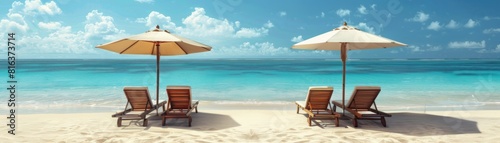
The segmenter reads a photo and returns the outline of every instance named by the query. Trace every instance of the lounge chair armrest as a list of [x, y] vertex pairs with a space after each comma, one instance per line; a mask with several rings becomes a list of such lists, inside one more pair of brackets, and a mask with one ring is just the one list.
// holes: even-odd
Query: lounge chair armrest
[[314, 117], [315, 117], [315, 114], [310, 110], [304, 108], [303, 111], [305, 111], [309, 116]]
[[163, 106], [166, 106], [164, 105], [168, 102], [167, 101], [163, 101], [159, 103], [158, 104], [153, 106], [152, 108], [156, 110], [157, 109], [158, 109]]
[[145, 111], [138, 116], [144, 117], [153, 111], [157, 109], [149, 109]]
[[370, 111], [383, 116], [388, 117], [392, 117], [392, 115], [378, 110], [376, 110], [372, 108], [369, 109]]
[[190, 110], [186, 112], [186, 116], [189, 116], [191, 114], [193, 109]]
[[345, 110], [349, 112], [355, 116], [359, 118], [362, 118], [360, 117], [364, 116], [355, 110], [349, 108], [345, 108]]
[[332, 101], [332, 104], [334, 104], [334, 106], [337, 106], [341, 108], [345, 108], [344, 107], [342, 104], [342, 103], [336, 101]]
[[196, 100], [193, 104], [192, 102], [192, 106], [191, 104], [192, 108], [196, 108], [198, 106], [199, 102], [199, 101]]
[[124, 115], [129, 112], [133, 110], [131, 109], [126, 109], [128, 110], [124, 110], [124, 111], [113, 114], [112, 117], [118, 117], [122, 115]]

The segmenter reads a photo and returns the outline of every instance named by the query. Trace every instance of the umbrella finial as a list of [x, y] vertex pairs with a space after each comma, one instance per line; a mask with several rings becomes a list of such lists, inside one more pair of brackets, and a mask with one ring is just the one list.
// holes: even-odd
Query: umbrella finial
[[347, 26], [347, 22], [343, 22], [345, 23], [342, 25]]
[[159, 31], [160, 27], [159, 24], [158, 26], [157, 24], [156, 29], [158, 29]]

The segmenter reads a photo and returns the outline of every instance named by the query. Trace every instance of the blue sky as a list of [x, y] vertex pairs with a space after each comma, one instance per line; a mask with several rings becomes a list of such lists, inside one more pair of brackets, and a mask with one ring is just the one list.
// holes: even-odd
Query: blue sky
[[[500, 2], [494, 1], [455, 1], [451, 0], [431, 1], [402, 1], [398, 0], [376, 1], [355, 0], [347, 2], [320, 0], [314, 2], [301, 0], [274, 1], [254, 0], [219, 0], [185, 1], [135, 0], [124, 1], [112, 0], [103, 1], [93, 0], [58, 0], [54, 1], [42, 0], [10, 1], [0, 1], [0, 39], [7, 39], [7, 32], [15, 32], [18, 58], [24, 59], [43, 58], [75, 58], [82, 59], [105, 58], [154, 58], [154, 56], [130, 55], [121, 55], [96, 48], [94, 46], [150, 30], [157, 24], [173, 33], [207, 44], [214, 48], [211, 52], [182, 56], [176, 56], [172, 58], [339, 58], [339, 51], [307, 51], [290, 49], [293, 44], [326, 32], [338, 27], [345, 21], [350, 25], [365, 31], [401, 42], [409, 46], [403, 47], [349, 52], [349, 58], [500, 58], [500, 14], [497, 9]], [[0, 42], [0, 47], [6, 47], [5, 42]], [[6, 53], [6, 48], [0, 48], [1, 53]]]

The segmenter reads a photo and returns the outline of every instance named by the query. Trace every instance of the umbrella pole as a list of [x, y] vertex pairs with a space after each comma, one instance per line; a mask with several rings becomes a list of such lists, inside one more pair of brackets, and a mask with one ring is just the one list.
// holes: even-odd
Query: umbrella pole
[[[156, 73], [157, 73], [156, 88], [156, 105], [158, 106], [159, 100], [159, 73], [160, 69], [159, 64], [160, 59], [159, 46], [160, 46], [158, 42], [156, 44], [156, 67], [157, 65], [156, 70], [157, 68]], [[156, 111], [157, 115], [159, 115], [158, 113], [158, 109], [159, 107], [157, 107]]]
[[345, 106], [341, 109], [343, 109], [342, 115], [345, 116], [345, 107], [346, 109], [345, 100], [345, 82], [346, 64], [347, 56], [346, 52], [347, 54], [346, 47], [347, 43], [342, 43], [341, 46], [341, 57], [343, 65], [343, 72], [342, 89], [342, 105]]

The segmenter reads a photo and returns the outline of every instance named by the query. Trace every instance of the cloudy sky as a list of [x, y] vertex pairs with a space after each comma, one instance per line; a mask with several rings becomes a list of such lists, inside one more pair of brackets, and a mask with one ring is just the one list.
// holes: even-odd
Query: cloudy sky
[[[43, 0], [9, 1], [4, 0], [0, 2], [0, 38], [5, 42], [0, 42], [0, 47], [6, 47], [7, 32], [16, 32], [17, 57], [22, 59], [43, 58], [75, 58], [82, 59], [105, 58], [154, 58], [153, 56], [131, 55], [121, 55], [95, 48], [95, 46], [149, 30], [158, 25], [176, 34], [213, 46], [212, 52], [173, 57], [176, 58], [339, 58], [339, 51], [307, 51], [290, 49], [293, 44], [326, 32], [338, 27], [345, 21], [350, 25], [365, 31], [404, 43], [409, 46], [403, 47], [349, 52], [349, 58], [500, 58], [500, 14], [497, 8], [500, 2], [494, 1], [456, 1], [452, 0], [430, 1], [402, 1], [398, 0], [378, 1], [368, 1], [356, 0], [340, 3], [327, 0], [310, 1], [298, 0], [277, 1], [251, 0], [219, 0], [185, 1], [135, 0], [124, 1], [114, 0], [101, 1], [97, 0], [57, 0], [53, 1]], [[6, 48], [0, 48], [1, 53], [6, 53]]]

